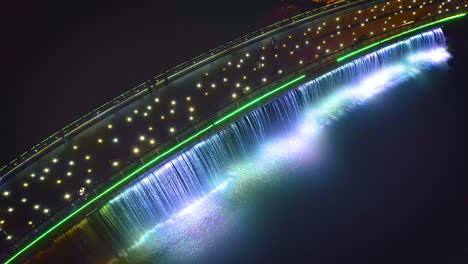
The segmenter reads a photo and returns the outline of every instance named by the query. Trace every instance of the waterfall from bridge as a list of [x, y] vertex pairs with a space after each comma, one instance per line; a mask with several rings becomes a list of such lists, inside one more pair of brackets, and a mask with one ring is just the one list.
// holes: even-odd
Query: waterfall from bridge
[[[304, 156], [300, 153], [310, 152], [322, 128], [348, 111], [353, 107], [394, 86], [417, 75], [426, 68], [447, 61], [449, 57], [442, 29], [434, 29], [384, 48], [348, 63], [305, 84], [292, 90], [257, 109], [141, 176], [137, 181], [116, 196], [102, 208], [96, 211], [57, 239], [53, 246], [37, 255], [38, 259], [47, 259], [59, 251], [73, 250], [77, 263], [102, 263], [106, 260], [116, 258], [122, 261], [142, 252], [152, 255], [155, 260], [166, 251], [173, 251], [177, 248], [196, 248], [198, 243], [203, 243], [204, 230], [213, 230], [221, 218], [217, 216], [220, 205], [210, 201], [228, 190], [233, 194], [229, 201], [248, 198], [245, 190], [257, 188], [273, 180], [268, 177], [273, 170]], [[198, 222], [209, 222], [210, 229]], [[132, 258], [131, 263], [139, 262]]]

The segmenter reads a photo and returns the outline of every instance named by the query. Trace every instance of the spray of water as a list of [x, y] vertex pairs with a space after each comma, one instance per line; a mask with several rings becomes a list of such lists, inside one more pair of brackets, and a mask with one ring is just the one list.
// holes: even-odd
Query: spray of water
[[235, 202], [244, 199], [248, 199], [248, 192], [274, 181], [275, 172], [287, 166], [300, 166], [301, 162], [311, 163], [320, 155], [321, 142], [320, 138], [326, 126], [356, 106], [391, 88], [416, 76], [429, 67], [446, 62], [449, 58], [442, 30], [435, 29], [382, 49], [360, 58], [303, 85], [259, 108], [215, 134], [142, 176], [139, 180], [81, 223], [66, 233], [65, 239], [77, 244], [92, 259], [94, 252], [110, 251], [109, 256], [160, 256], [163, 251], [176, 252], [178, 256], [194, 254], [210, 241], [228, 230], [232, 221], [229, 212]]

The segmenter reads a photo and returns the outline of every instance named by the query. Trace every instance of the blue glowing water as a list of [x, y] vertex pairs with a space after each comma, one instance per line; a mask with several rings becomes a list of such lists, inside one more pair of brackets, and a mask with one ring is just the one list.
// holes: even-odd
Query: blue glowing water
[[349, 63], [289, 92], [270, 103], [258, 109], [149, 172], [95, 213], [66, 233], [56, 244], [84, 252], [82, 258], [91, 264], [110, 259], [124, 263], [156, 263], [189, 261], [211, 247], [236, 233], [238, 219], [244, 214], [239, 208], [255, 208], [249, 202], [249, 197], [272, 185], [281, 185], [285, 176], [300, 177], [302, 169], [319, 163], [327, 148], [325, 128], [353, 109], [387, 90], [414, 78], [435, 65], [443, 64], [450, 58], [442, 30], [435, 29], [390, 46]]

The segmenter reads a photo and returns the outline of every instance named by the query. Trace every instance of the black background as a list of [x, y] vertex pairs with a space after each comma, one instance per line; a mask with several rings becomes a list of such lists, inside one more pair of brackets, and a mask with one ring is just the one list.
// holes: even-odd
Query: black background
[[47, 137], [85, 114], [131, 88], [172, 67], [278, 19], [282, 16], [282, 5], [280, 1], [192, 1], [88, 1], [27, 0], [6, 2], [6, 8], [0, 9], [0, 60], [0, 76], [1, 92], [0, 117], [2, 121], [0, 165], [8, 162]]
[[[464, 263], [468, 262], [467, 171], [467, 140], [466, 67], [468, 42], [465, 22], [456, 22], [445, 29], [453, 57], [448, 74], [433, 85], [420, 84], [413, 94], [394, 92], [382, 104], [382, 108], [391, 109], [395, 103], [395, 111], [378, 111], [377, 105], [350, 115], [330, 129], [330, 138], [334, 138], [335, 164], [322, 176], [336, 180], [312, 192], [307, 185], [294, 185], [295, 191], [260, 199], [257, 213], [252, 218], [252, 240], [242, 239], [223, 244], [207, 258], [214, 263], [296, 262], [337, 263], [349, 262], [354, 263]], [[279, 1], [146, 1], [31, 1], [11, 2], [1, 10], [1, 95], [0, 114], [2, 127], [0, 139], [2, 148], [0, 163], [7, 162], [46, 137], [89, 111], [130, 88], [183, 61], [230, 40], [274, 19], [280, 5]]]

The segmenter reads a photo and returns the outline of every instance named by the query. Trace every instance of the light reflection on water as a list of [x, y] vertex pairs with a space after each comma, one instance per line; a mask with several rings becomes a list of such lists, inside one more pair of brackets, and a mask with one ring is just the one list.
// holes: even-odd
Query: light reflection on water
[[397, 86], [421, 73], [428, 67], [445, 62], [451, 57], [445, 48], [437, 48], [431, 50], [421, 51], [410, 56], [399, 64], [392, 65], [373, 73], [358, 82], [355, 86], [339, 89], [316, 104], [314, 108], [310, 109], [303, 114], [303, 118], [297, 123], [294, 129], [282, 132], [260, 146], [257, 152], [251, 153], [251, 157], [231, 166], [226, 173], [226, 180], [187, 207], [147, 231], [126, 253], [131, 262], [147, 262], [151, 260], [158, 263], [173, 262], [182, 262], [195, 259], [207, 249], [234, 234], [242, 222], [242, 208], [249, 207], [249, 198], [257, 192], [274, 185], [280, 185], [283, 177], [290, 175], [289, 171], [303, 168], [320, 162], [321, 154], [326, 150], [326, 144], [324, 139], [325, 127], [355, 106], [361, 104], [386, 90]]

